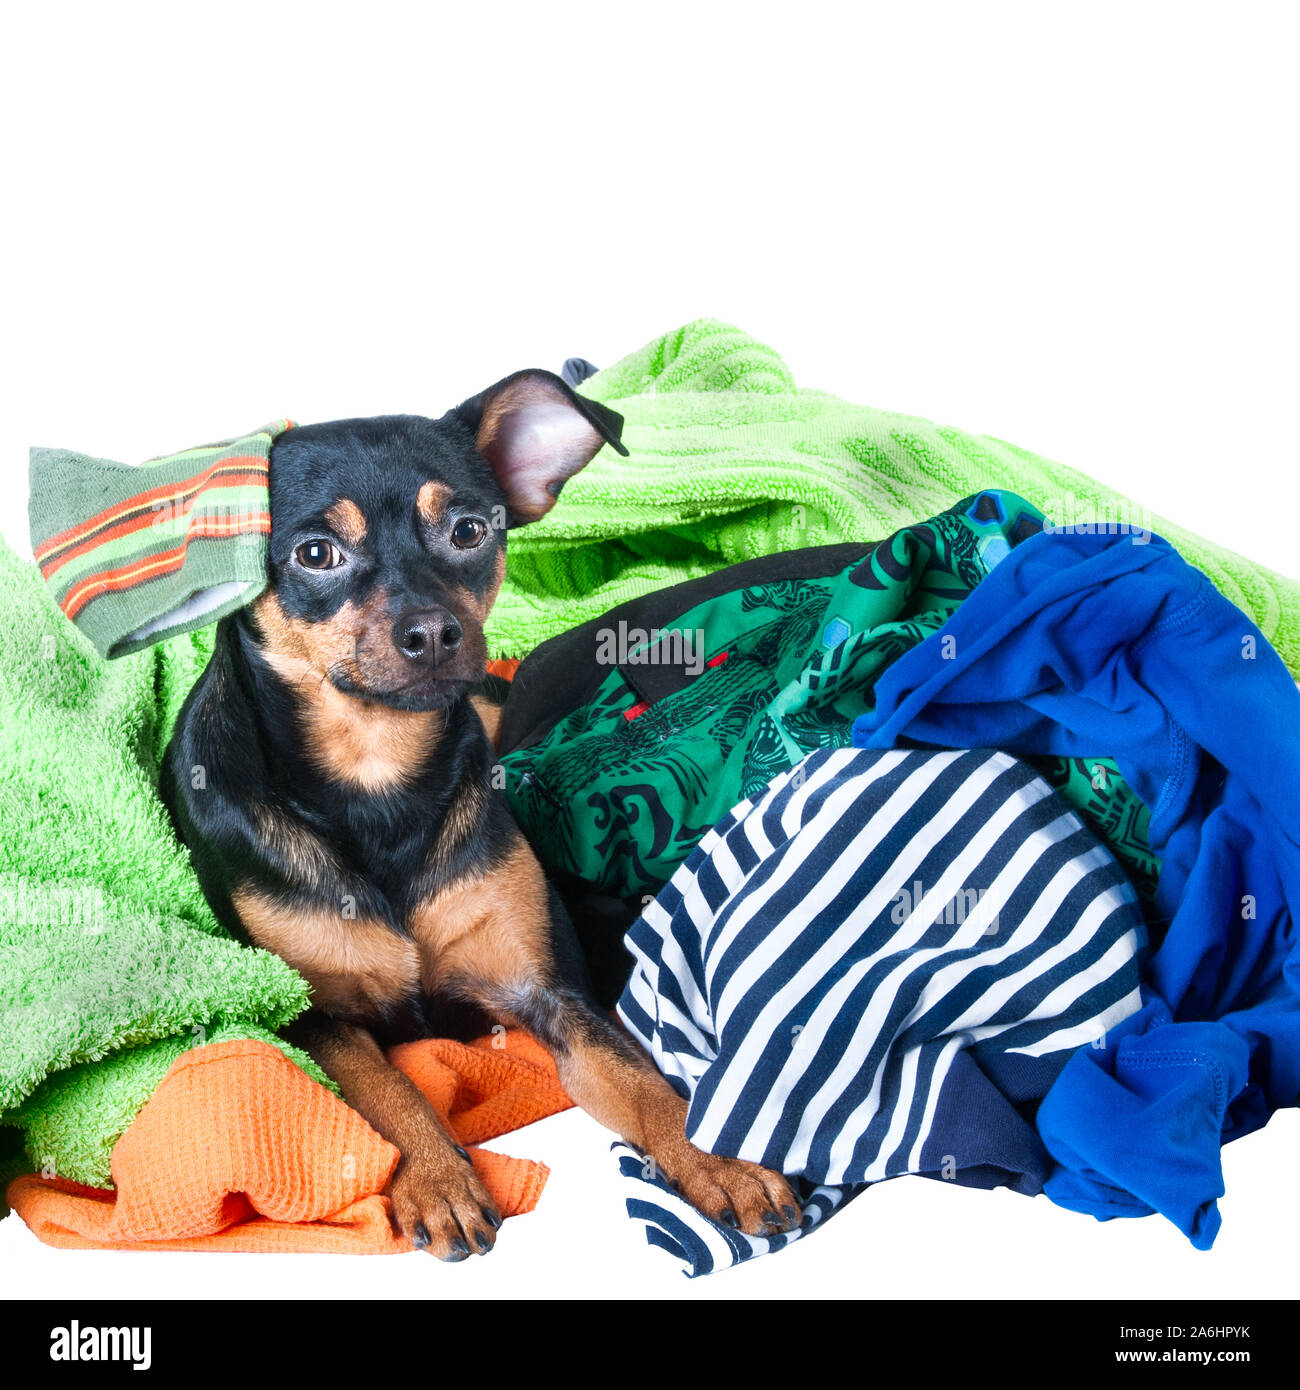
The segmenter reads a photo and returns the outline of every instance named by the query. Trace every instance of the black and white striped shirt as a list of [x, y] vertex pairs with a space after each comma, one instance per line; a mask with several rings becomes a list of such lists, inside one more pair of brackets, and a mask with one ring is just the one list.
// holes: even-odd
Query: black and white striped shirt
[[[709, 833], [627, 934], [637, 964], [618, 1011], [690, 1105], [687, 1134], [701, 1148], [748, 1159], [802, 1178], [817, 1222], [865, 1183], [912, 1172], [1039, 1191], [1048, 1158], [1018, 1107], [1041, 1097], [1075, 1047], [1093, 1042], [1139, 1007], [1138, 964], [1145, 937], [1136, 895], [1111, 854], [1029, 766], [999, 751], [835, 750], [816, 752], [731, 813]], [[637, 1185], [628, 1205], [698, 1272], [785, 1244], [791, 1237], [759, 1242], [716, 1227], [663, 1188], [642, 1182], [634, 1152], [622, 1147], [623, 1172]]]

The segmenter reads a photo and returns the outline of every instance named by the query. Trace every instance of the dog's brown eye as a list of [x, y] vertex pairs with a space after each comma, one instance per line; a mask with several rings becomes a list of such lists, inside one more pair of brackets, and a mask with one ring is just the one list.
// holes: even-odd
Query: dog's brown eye
[[305, 568], [313, 570], [325, 570], [339, 567], [344, 561], [344, 555], [337, 546], [325, 540], [317, 540], [301, 544], [295, 551], [295, 557], [298, 563]]
[[456, 522], [451, 531], [451, 541], [456, 548], [467, 549], [475, 548], [481, 544], [487, 535], [487, 524], [479, 518], [462, 518]]

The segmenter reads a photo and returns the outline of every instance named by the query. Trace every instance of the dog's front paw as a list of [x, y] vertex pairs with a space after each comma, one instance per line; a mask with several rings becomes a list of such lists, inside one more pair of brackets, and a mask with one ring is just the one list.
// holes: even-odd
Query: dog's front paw
[[470, 1162], [453, 1155], [448, 1163], [415, 1162], [402, 1156], [389, 1187], [393, 1213], [399, 1231], [415, 1246], [447, 1262], [459, 1262], [471, 1254], [485, 1254], [493, 1248], [501, 1220], [495, 1205], [476, 1176]]
[[711, 1219], [754, 1236], [771, 1236], [795, 1230], [802, 1218], [800, 1204], [787, 1180], [780, 1174], [743, 1160], [709, 1154], [688, 1144], [663, 1167], [664, 1174], [675, 1188], [700, 1211]]

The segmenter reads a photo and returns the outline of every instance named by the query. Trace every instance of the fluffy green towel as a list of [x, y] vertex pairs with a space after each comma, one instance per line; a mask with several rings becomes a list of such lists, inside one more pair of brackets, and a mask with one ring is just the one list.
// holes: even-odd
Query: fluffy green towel
[[851, 540], [876, 540], [986, 488], [1010, 489], [1026, 498], [1059, 524], [1095, 520], [1146, 526], [1167, 538], [1260, 626], [1295, 674], [1300, 674], [1300, 585], [1166, 522], [1096, 481], [1004, 442], [799, 389], [778, 354], [733, 327], [701, 320], [657, 340], [582, 384], [582, 392], [622, 412], [627, 459], [606, 450], [566, 485], [561, 503], [543, 520], [511, 534], [506, 584], [491, 618], [489, 636], [494, 656], [522, 656], [542, 640], [598, 615], [634, 596], [778, 549]]
[[[156, 770], [181, 702], [207, 661], [212, 633], [192, 634], [107, 664], [55, 606], [34, 566], [0, 545], [0, 626], [6, 645], [0, 668], [0, 1122], [23, 1130], [28, 1165], [93, 1185], [109, 1185], [109, 1150], [180, 1052], [202, 1042], [248, 1036], [278, 1043], [273, 1032], [302, 1010], [308, 994], [304, 980], [274, 955], [239, 946], [216, 923], [156, 793]], [[319, 1080], [322, 1076], [303, 1054], [292, 1054]]]

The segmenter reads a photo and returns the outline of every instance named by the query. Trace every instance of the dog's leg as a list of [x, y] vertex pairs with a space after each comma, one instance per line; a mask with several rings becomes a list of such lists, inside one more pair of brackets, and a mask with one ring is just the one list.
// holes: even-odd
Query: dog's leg
[[553, 1053], [564, 1089], [581, 1108], [653, 1159], [658, 1170], [707, 1216], [756, 1236], [792, 1229], [800, 1220], [799, 1202], [784, 1176], [743, 1160], [709, 1154], [691, 1144], [684, 1133], [688, 1106], [656, 1068], [652, 1059], [591, 997], [574, 929], [530, 849], [520, 836], [492, 874], [432, 899], [415, 914], [416, 934], [436, 956], [440, 991], [481, 1007], [489, 1016], [521, 1026]]
[[397, 1228], [417, 1247], [452, 1262], [492, 1249], [501, 1220], [493, 1203], [476, 1176], [466, 1153], [446, 1130], [416, 1085], [387, 1061], [367, 1030], [311, 1010], [287, 1029], [288, 1038], [309, 1053], [340, 1088], [347, 1103], [402, 1153], [389, 1190]]
[[784, 1176], [744, 1160], [710, 1154], [691, 1144], [684, 1133], [688, 1106], [654, 1065], [652, 1058], [612, 1019], [603, 1014], [578, 991], [564, 986], [553, 988], [534, 980], [505, 987], [462, 983], [464, 992], [475, 994], [483, 1006], [518, 1023], [552, 1051], [563, 1088], [582, 1109], [650, 1157], [660, 1173], [694, 1205], [710, 1218], [755, 1236], [792, 1230], [801, 1220], [799, 1201]]
[[562, 1019], [568, 1044], [557, 1039], [555, 1052], [561, 1082], [575, 1102], [596, 1119], [648, 1155], [666, 1178], [696, 1207], [710, 1217], [755, 1236], [793, 1229], [800, 1221], [799, 1202], [784, 1176], [743, 1160], [709, 1154], [690, 1143], [685, 1134], [688, 1103], [676, 1093], [645, 1051], [610, 1019], [584, 1010], [580, 1016]]

